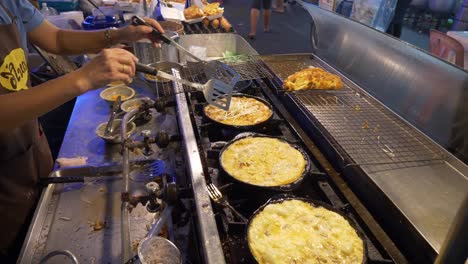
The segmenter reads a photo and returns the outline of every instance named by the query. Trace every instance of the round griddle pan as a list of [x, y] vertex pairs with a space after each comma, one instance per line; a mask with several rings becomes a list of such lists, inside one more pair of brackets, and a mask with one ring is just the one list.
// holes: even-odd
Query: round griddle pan
[[[340, 215], [345, 219], [346, 219], [353, 229], [355, 230], [359, 237], [363, 242], [363, 260], [362, 264], [367, 264], [367, 258], [368, 252], [366, 241], [361, 231], [357, 227], [356, 223], [354, 221], [341, 211], [335, 208], [330, 205], [323, 202], [305, 198], [300, 197], [296, 197], [292, 195], [286, 194], [280, 194], [270, 199], [264, 204], [257, 209], [250, 217], [246, 226], [244, 238], [248, 246], [252, 263], [257, 263], [252, 253], [248, 239], [248, 232], [250, 225], [252, 221], [259, 213], [263, 211], [264, 208], [270, 204], [280, 203], [289, 200], [299, 200], [307, 203], [315, 207], [322, 207], [326, 209], [334, 212]], [[287, 241], [284, 242], [287, 243]]]
[[251, 125], [239, 126], [224, 124], [218, 121], [213, 119], [206, 114], [206, 108], [210, 105], [208, 104], [203, 107], [203, 112], [204, 116], [213, 122], [223, 127], [232, 128], [240, 130], [249, 130], [260, 127], [268, 122], [272, 119], [273, 115], [273, 109], [271, 104], [265, 100], [259, 97], [253, 96], [252, 95], [236, 93], [231, 96], [234, 97], [244, 97], [256, 99], [264, 104], [269, 108], [271, 113], [270, 117], [265, 120], [265, 121], [255, 124]]
[[[238, 135], [232, 140], [224, 146], [220, 153], [219, 158], [219, 162], [222, 169], [229, 177], [235, 181], [251, 187], [265, 190], [276, 191], [280, 191], [285, 192], [294, 190], [299, 187], [305, 178], [309, 173], [311, 169], [311, 161], [309, 157], [305, 151], [299, 146], [291, 143], [283, 139], [282, 138], [259, 134], [258, 133], [246, 132], [247, 133], [242, 133]], [[262, 137], [278, 139], [279, 140], [290, 145], [292, 147], [298, 150], [303, 156], [305, 160], [305, 167], [303, 172], [301, 176], [295, 181], [291, 183], [283, 185], [273, 186], [264, 186], [256, 185], [241, 181], [237, 179], [225, 170], [223, 163], [221, 158], [225, 150], [232, 144], [237, 141], [249, 137]]]

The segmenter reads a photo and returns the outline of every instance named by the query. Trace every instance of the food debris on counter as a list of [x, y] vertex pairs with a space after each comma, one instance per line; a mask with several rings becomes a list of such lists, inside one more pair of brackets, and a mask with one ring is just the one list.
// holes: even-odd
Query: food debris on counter
[[78, 157], [68, 158], [58, 158], [56, 161], [59, 165], [61, 168], [75, 166], [81, 166], [86, 165], [88, 157], [80, 156], [76, 156]]
[[107, 227], [107, 223], [105, 221], [99, 220], [94, 221], [96, 222], [88, 221], [88, 225], [89, 223], [90, 227], [92, 227], [94, 231], [98, 231], [103, 229]]
[[363, 122], [362, 129], [369, 129], [369, 125], [367, 120], [366, 120]]

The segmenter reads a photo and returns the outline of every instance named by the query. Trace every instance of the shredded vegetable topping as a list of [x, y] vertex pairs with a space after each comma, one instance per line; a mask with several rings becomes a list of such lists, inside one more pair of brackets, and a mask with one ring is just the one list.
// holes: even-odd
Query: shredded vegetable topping
[[245, 126], [258, 124], [267, 120], [272, 115], [272, 111], [267, 105], [260, 101], [256, 99], [248, 97], [232, 97], [231, 102], [230, 109], [226, 111], [211, 105], [205, 106], [205, 112], [208, 117], [223, 124], [230, 125], [241, 126]]

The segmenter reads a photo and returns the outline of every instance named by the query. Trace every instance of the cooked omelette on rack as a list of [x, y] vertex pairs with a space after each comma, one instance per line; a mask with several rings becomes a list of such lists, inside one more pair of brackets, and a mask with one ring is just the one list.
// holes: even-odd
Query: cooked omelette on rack
[[289, 91], [303, 90], [312, 89], [322, 90], [335, 89], [340, 89], [344, 86], [340, 77], [334, 74], [328, 72], [320, 68], [308, 68], [295, 73], [289, 76], [284, 81], [284, 88]]
[[246, 126], [255, 125], [263, 122], [269, 119], [272, 115], [272, 111], [267, 105], [260, 101], [254, 98], [241, 96], [232, 96], [231, 102], [229, 110], [227, 111], [224, 110], [212, 105], [207, 105], [204, 110], [206, 115], [211, 119], [223, 124], [227, 125], [238, 126]]
[[299, 200], [286, 200], [279, 203], [273, 203], [268, 205], [251, 220], [248, 229], [248, 244], [253, 255], [259, 264], [272, 264], [307, 263], [314, 264], [323, 263], [336, 264], [340, 263], [357, 264], [363, 263], [364, 253], [364, 247], [363, 242], [355, 230], [344, 217], [323, 207], [316, 207], [306, 202]]
[[306, 160], [301, 152], [286, 142], [275, 138], [263, 137], [248, 137], [236, 141], [229, 145], [223, 152], [221, 156], [221, 164], [224, 170], [237, 180], [250, 184], [260, 186], [279, 186], [293, 183], [301, 177], [306, 167]]

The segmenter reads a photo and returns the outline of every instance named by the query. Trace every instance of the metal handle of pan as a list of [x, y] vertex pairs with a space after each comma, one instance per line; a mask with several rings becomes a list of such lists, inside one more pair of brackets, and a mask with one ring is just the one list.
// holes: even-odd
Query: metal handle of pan
[[158, 76], [162, 78], [174, 81], [194, 88], [198, 90], [204, 91], [203, 90], [203, 85], [196, 83], [191, 82], [181, 79], [169, 74], [162, 71], [158, 71], [156, 68], [139, 63], [136, 63], [136, 71]]
[[63, 177], [52, 177], [42, 178], [40, 179], [40, 183], [41, 185], [56, 184], [63, 183], [67, 183], [84, 182], [84, 176], [65, 176]]
[[145, 65], [141, 63], [136, 63], [136, 71], [144, 73], [153, 75], [157, 75], [158, 74], [158, 70], [156, 68], [146, 65]]
[[244, 223], [247, 223], [248, 221], [249, 220], [245, 217], [233, 207], [233, 206], [226, 202], [227, 203], [224, 203], [225, 206], [229, 208], [234, 215]]

